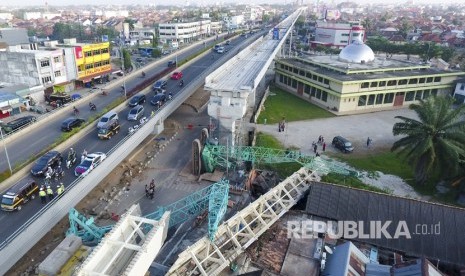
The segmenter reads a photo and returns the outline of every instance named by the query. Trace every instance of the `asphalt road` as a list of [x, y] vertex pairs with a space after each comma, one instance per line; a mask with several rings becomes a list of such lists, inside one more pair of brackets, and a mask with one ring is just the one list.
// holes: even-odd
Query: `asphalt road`
[[[38, 152], [43, 148], [52, 143], [61, 135], [60, 126], [63, 120], [72, 115], [73, 114], [58, 116], [51, 118], [47, 126], [36, 128], [26, 135], [17, 139], [12, 143], [8, 145], [8, 151], [13, 164], [25, 159], [32, 154]], [[107, 152], [119, 142], [126, 134], [130, 126], [137, 124], [126, 120], [130, 108], [125, 108], [119, 115], [121, 126], [121, 132], [115, 136], [110, 140], [100, 140], [97, 135], [97, 131], [90, 132], [79, 140], [76, 144], [72, 146], [78, 154], [78, 159], [85, 148], [89, 154], [98, 151], [103, 152]], [[39, 199], [36, 199], [23, 206], [21, 211], [13, 212], [1, 212], [0, 215], [0, 243], [2, 242], [37, 212], [42, 206]], [[212, 60], [211, 55], [206, 55], [183, 70], [184, 75], [183, 78], [186, 84], [195, 79], [217, 59]], [[117, 87], [109, 92], [109, 96], [98, 96], [92, 100], [96, 105], [99, 111], [121, 95], [121, 88]], [[87, 118], [95, 113], [90, 111], [86, 100], [75, 106], [80, 110], [80, 117]], [[180, 89], [178, 80], [168, 80], [167, 92], [172, 92], [175, 98]], [[70, 169], [65, 171], [65, 177], [60, 181], [66, 186], [75, 180], [74, 171], [74, 166]], [[126, 83], [128, 89], [135, 87], [138, 83], [144, 80], [139, 76], [128, 76]], [[166, 68], [166, 64], [164, 63], [151, 70], [145, 70], [146, 78], [159, 72]], [[149, 116], [151, 111], [155, 109], [149, 102], [154, 92], [149, 92], [145, 106], [145, 115]], [[183, 59], [195, 52], [200, 51], [204, 46], [200, 45], [183, 54], [178, 55], [178, 61]], [[0, 169], [7, 170], [7, 165], [3, 157], [4, 153], [2, 148], [0, 152], [1, 159], [0, 164]], [[245, 38], [240, 37], [232, 41], [227, 49], [232, 49]], [[54, 182], [52, 187], [55, 191], [57, 182]], [[39, 183], [43, 183], [43, 179], [38, 179]], [[210, 45], [216, 42], [212, 41]]]

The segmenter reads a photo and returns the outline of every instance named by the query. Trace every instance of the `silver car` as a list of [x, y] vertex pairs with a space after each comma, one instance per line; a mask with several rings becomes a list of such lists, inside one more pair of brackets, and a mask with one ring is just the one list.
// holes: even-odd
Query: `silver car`
[[144, 107], [140, 105], [137, 105], [137, 106], [131, 109], [128, 115], [127, 119], [130, 121], [135, 121], [142, 117], [143, 117], [144, 113]]

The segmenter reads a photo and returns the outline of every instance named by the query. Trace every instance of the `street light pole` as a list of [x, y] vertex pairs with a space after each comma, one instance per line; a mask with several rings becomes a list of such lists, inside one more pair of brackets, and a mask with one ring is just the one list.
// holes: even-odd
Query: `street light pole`
[[9, 156], [7, 150], [6, 144], [3, 136], [3, 131], [1, 127], [0, 126], [0, 130], [1, 140], [2, 140], [5, 152], [7, 161], [9, 168], [11, 176], [13, 173], [13, 172], [9, 158]]
[[120, 50], [122, 61], [123, 77], [123, 84], [124, 96], [126, 99], [126, 93], [127, 95], [126, 88], [125, 76], [126, 77], [124, 62], [124, 56], [123, 52], [122, 45], [120, 45]]

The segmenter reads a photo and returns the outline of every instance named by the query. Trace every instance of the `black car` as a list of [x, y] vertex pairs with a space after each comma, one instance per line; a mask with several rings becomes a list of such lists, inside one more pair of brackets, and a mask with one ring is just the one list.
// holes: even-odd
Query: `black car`
[[176, 61], [175, 60], [171, 60], [169, 61], [168, 62], [168, 67], [175, 67], [176, 65]]
[[351, 142], [345, 138], [341, 136], [337, 136], [333, 138], [332, 145], [343, 152], [348, 153], [352, 152], [354, 149], [354, 148]]
[[70, 102], [73, 100], [68, 94], [48, 94], [50, 95], [45, 95], [45, 99], [47, 103], [48, 101], [50, 104], [54, 102], [58, 105], [60, 106]]
[[160, 94], [155, 95], [152, 99], [150, 103], [155, 106], [159, 106], [163, 105], [166, 100], [166, 97], [164, 93], [160, 93]]
[[74, 128], [79, 127], [85, 122], [85, 120], [80, 118], [75, 118], [71, 117], [62, 122], [61, 129], [63, 131], [70, 131]]
[[128, 104], [130, 107], [134, 107], [138, 105], [141, 105], [146, 102], [146, 98], [144, 94], [138, 94], [134, 96], [130, 99], [130, 100]]
[[33, 166], [31, 170], [31, 173], [35, 176], [43, 176], [46, 171], [47, 171], [48, 167], [50, 167], [54, 168], [61, 164], [62, 160], [62, 158], [61, 154], [57, 151], [50, 151], [44, 155], [38, 160], [36, 162]]
[[168, 84], [166, 80], [160, 80], [156, 82], [153, 86], [153, 90], [158, 90], [165, 89], [167, 85]]
[[5, 133], [9, 133], [18, 129], [28, 124], [36, 121], [36, 117], [31, 115], [27, 116], [25, 116], [14, 120], [10, 122], [5, 124], [1, 124], [1, 130]]

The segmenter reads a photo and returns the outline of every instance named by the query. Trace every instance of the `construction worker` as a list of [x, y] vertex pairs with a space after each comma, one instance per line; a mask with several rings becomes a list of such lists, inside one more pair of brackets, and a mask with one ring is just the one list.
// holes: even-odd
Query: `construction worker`
[[46, 192], [50, 201], [54, 198], [54, 193], [50, 186], [47, 186]]
[[60, 185], [57, 185], [57, 196], [58, 196], [63, 193], [65, 188], [63, 183], [60, 183]]
[[44, 204], [46, 203], [46, 196], [47, 196], [45, 191], [43, 187], [42, 187], [39, 192], [39, 195], [41, 199], [41, 203]]

